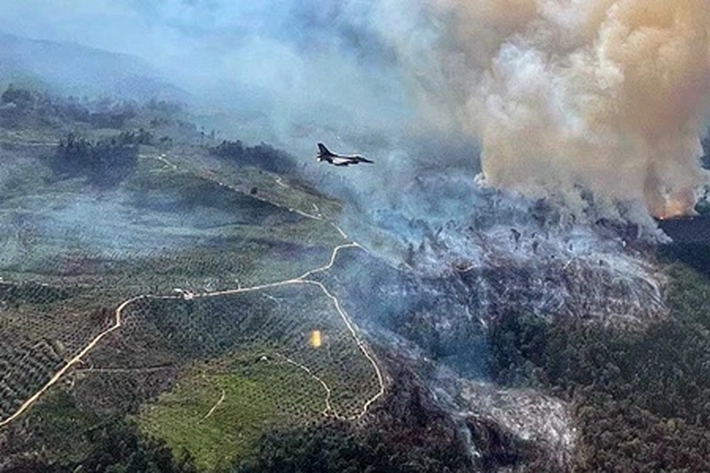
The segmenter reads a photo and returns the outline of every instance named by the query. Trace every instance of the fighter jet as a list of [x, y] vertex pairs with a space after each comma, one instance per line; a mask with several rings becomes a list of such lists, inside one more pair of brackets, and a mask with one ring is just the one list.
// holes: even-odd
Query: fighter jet
[[336, 166], [347, 166], [362, 163], [374, 163], [371, 160], [357, 155], [342, 155], [333, 153], [322, 143], [317, 143], [319, 153], [318, 151], [317, 159], [319, 162], [324, 161]]

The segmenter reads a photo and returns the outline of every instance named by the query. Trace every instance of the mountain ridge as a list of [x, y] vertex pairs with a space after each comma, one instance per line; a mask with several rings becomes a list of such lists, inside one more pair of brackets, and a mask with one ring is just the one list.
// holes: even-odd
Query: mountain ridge
[[165, 100], [186, 101], [191, 96], [188, 92], [170, 82], [159, 72], [140, 58], [122, 53], [117, 53], [73, 43], [34, 39], [10, 34], [0, 31], [0, 76], [4, 81], [26, 83], [46, 89], [50, 92], [83, 96], [109, 95], [125, 99], [146, 100], [153, 98]]

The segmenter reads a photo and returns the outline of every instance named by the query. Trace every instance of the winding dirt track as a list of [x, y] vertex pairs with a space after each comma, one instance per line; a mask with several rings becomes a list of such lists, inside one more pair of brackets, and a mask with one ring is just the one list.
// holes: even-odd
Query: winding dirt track
[[[314, 274], [331, 269], [335, 263], [339, 250], [347, 248], [359, 248], [364, 250], [360, 244], [351, 240], [350, 243], [339, 245], [333, 249], [330, 259], [327, 265], [313, 269], [298, 277], [282, 281], [249, 287], [214, 292], [196, 293], [184, 293], [180, 295], [163, 296], [159, 295], [141, 295], [133, 297], [121, 303], [115, 310], [114, 324], [91, 340], [83, 349], [54, 374], [46, 384], [28, 399], [10, 416], [0, 422], [0, 427], [5, 426], [17, 419], [35, 403], [39, 398], [62, 378], [72, 367], [78, 363], [108, 335], [121, 328], [123, 311], [134, 302], [145, 299], [187, 299], [206, 298], [251, 292], [289, 285], [304, 284], [314, 285], [320, 288], [323, 292], [332, 302], [336, 310], [354, 339], [359, 349], [371, 364], [375, 372], [379, 386], [378, 392], [364, 403], [361, 411], [358, 415], [347, 418], [337, 415], [329, 406], [330, 388], [319, 378], [315, 377], [324, 387], [327, 393], [326, 406], [326, 412], [330, 410], [332, 416], [352, 420], [357, 419], [365, 415], [372, 404], [384, 394], [385, 384], [382, 372], [374, 356], [359, 335], [355, 325], [341, 305], [339, 300], [320, 282], [314, 280], [306, 279]], [[324, 220], [321, 215], [314, 215], [267, 201], [272, 204], [311, 219]], [[334, 223], [330, 223], [344, 239], [350, 240], [346, 233]], [[241, 191], [227, 184], [211, 179], [220, 185], [241, 193]], [[160, 155], [159, 160], [177, 169], [178, 167]], [[313, 376], [308, 368], [294, 362], [291, 362]], [[279, 177], [276, 184], [285, 186]]]

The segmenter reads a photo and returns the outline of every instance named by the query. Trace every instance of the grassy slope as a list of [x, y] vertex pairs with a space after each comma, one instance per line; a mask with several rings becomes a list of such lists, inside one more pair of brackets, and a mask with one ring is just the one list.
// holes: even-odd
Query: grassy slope
[[[272, 359], [260, 362], [258, 354], [252, 352], [230, 361], [230, 372], [222, 373], [203, 365], [194, 367], [181, 378], [175, 388], [144, 408], [137, 420], [145, 432], [165, 439], [175, 452], [185, 448], [191, 452], [199, 467], [209, 470], [224, 468], [240, 457], [248, 456], [255, 447], [260, 436], [275, 425], [287, 425], [292, 423], [294, 418], [306, 418], [317, 419], [324, 406], [325, 392], [318, 382], [299, 369], [287, 363]], [[224, 399], [207, 419], [206, 416], [224, 394]]]
[[0, 471], [12, 471], [54, 473], [89, 471], [149, 471], [193, 473], [197, 471], [188, 452], [184, 451], [174, 455], [162, 441], [141, 434], [134, 423], [118, 417], [99, 416], [78, 406], [73, 397], [65, 391], [55, 390], [42, 399], [38, 404], [22, 421], [11, 425], [3, 431], [4, 441], [0, 446]]
[[[26, 396], [43, 384], [57, 366], [57, 357], [67, 359], [111, 322], [112, 309], [123, 299], [142, 293], [171, 293], [175, 286], [199, 291], [230, 288], [291, 278], [328, 262], [332, 248], [344, 240], [325, 220], [313, 220], [288, 211], [290, 207], [335, 216], [338, 204], [284, 178], [253, 168], [238, 169], [213, 160], [201, 145], [141, 146], [138, 169], [116, 189], [96, 193], [80, 179], [56, 181], [43, 160], [71, 125], [55, 121], [48, 127], [0, 129], [0, 136], [5, 162], [13, 164], [13, 186], [0, 185], [0, 217], [11, 223], [0, 242], [10, 256], [0, 265], [6, 285], [1, 297], [11, 304], [2, 314], [4, 339], [25, 340], [20, 345], [6, 344], [0, 360], [11, 372], [26, 372], [24, 363], [49, 364], [30, 379], [10, 379], [15, 388], [4, 399], [8, 415]], [[217, 466], [246, 451], [259, 433], [286, 414], [302, 419], [315, 417], [323, 407], [323, 387], [299, 368], [282, 363], [244, 367], [235, 359], [227, 372], [211, 372], [200, 362], [182, 373], [179, 384], [136, 417], [146, 431], [164, 437], [177, 449], [184, 446], [194, 450], [202, 466]], [[59, 465], [69, 465], [91, 450], [82, 439], [96, 419], [90, 405], [70, 405], [71, 409], [56, 408], [40, 410], [28, 431], [17, 436], [32, 435], [47, 426], [50, 433], [42, 455]], [[130, 258], [130, 245], [123, 240], [109, 257], [86, 249], [103, 247], [101, 238], [112, 238], [111, 216], [113, 212], [145, 235], [138, 245], [158, 247], [150, 233], [171, 235], [180, 245], [168, 252], [157, 251]], [[111, 209], [107, 218], [98, 213], [87, 222], [93, 226], [79, 232], [67, 222], [50, 234], [41, 232], [57, 214], [66, 219], [78, 201], [85, 208]], [[77, 124], [85, 136], [110, 136], [119, 130], [96, 130]], [[225, 403], [209, 419], [202, 419], [224, 389]], [[37, 340], [46, 341], [48, 354], [25, 352]], [[149, 124], [149, 120], [139, 115], [125, 126], [130, 129]], [[61, 439], [76, 437], [75, 448], [67, 449]], [[66, 384], [46, 394], [50, 400], [67, 388]], [[178, 164], [176, 169], [157, 158], [161, 157]], [[0, 444], [8, 432], [0, 429]], [[181, 135], [161, 127], [166, 134]]]

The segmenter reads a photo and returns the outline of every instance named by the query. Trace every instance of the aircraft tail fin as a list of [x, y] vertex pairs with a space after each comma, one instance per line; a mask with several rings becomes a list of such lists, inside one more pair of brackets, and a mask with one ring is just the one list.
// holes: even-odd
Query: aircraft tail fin
[[319, 156], [335, 156], [323, 143], [319, 143], [317, 144], [319, 151]]

